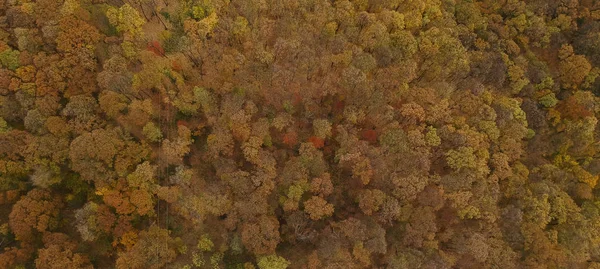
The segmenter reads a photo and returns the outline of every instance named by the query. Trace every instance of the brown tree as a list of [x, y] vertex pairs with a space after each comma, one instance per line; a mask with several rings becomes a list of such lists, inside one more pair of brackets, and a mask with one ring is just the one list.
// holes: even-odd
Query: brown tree
[[247, 248], [253, 253], [257, 255], [272, 254], [274, 251], [280, 240], [280, 235], [278, 230], [279, 226], [279, 222], [273, 217], [261, 216], [252, 222], [247, 222], [242, 225], [241, 235], [243, 244]]
[[51, 269], [65, 268], [72, 269], [84, 268], [89, 269], [94, 268], [86, 256], [75, 252], [77, 245], [69, 239], [67, 235], [58, 233], [46, 233], [44, 236], [44, 244], [45, 248], [38, 250], [38, 256], [35, 262], [36, 268]]
[[177, 257], [176, 246], [176, 241], [170, 235], [170, 231], [154, 225], [139, 233], [139, 238], [133, 246], [125, 252], [120, 253], [116, 263], [116, 268], [157, 268], [164, 268], [165, 265], [171, 262]]
[[35, 238], [36, 233], [42, 233], [46, 231], [50, 231], [57, 228], [59, 224], [59, 210], [62, 206], [61, 198], [55, 195], [48, 190], [42, 189], [33, 189], [24, 196], [14, 205], [9, 217], [9, 224], [12, 231], [18, 240], [25, 241], [31, 240]]
[[312, 196], [310, 199], [304, 202], [304, 209], [309, 215], [311, 219], [316, 220], [322, 219], [332, 215], [334, 211], [334, 205], [327, 203], [327, 201], [322, 198], [318, 196]]

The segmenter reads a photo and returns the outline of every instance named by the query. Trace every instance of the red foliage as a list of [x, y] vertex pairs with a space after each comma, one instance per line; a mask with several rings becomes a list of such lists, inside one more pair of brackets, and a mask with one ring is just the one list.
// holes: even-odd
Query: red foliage
[[18, 263], [23, 263], [27, 261], [31, 256], [35, 250], [31, 244], [23, 243], [21, 244], [21, 248], [13, 247], [8, 248], [4, 248], [2, 253], [0, 253], [0, 268], [13, 268], [11, 267]]
[[365, 140], [371, 143], [375, 143], [377, 140], [377, 136], [378, 138], [377, 132], [374, 130], [368, 129], [370, 130], [363, 130], [361, 133], [361, 137]]
[[115, 225], [113, 230], [113, 234], [118, 237], [122, 236], [126, 233], [132, 230], [133, 230], [133, 225], [132, 227], [131, 222], [134, 218], [128, 215], [120, 215]]
[[188, 127], [189, 127], [189, 123], [186, 121], [182, 120], [178, 120], [177, 122], [177, 126], [181, 126], [182, 125]]
[[147, 48], [147, 50], [152, 52], [160, 56], [165, 56], [165, 52], [161, 45], [158, 41], [154, 40], [156, 41], [149, 42]]
[[318, 137], [314, 136], [313, 136], [309, 138], [309, 142], [311, 142], [312, 143], [314, 147], [318, 149], [323, 147], [324, 145], [324, 140]]
[[344, 101], [340, 101], [342, 100], [338, 101], [335, 101], [334, 106], [334, 111], [337, 112], [343, 112], [345, 105]]
[[172, 69], [175, 71], [181, 71], [182, 69], [182, 68], [176, 61], [172, 61]]
[[11, 203], [12, 203], [18, 199], [19, 197], [19, 191], [17, 190], [8, 190], [8, 191], [0, 193], [0, 205]]
[[302, 100], [302, 96], [297, 92], [296, 91], [293, 95], [293, 103], [294, 105], [298, 105], [301, 104]]
[[292, 131], [283, 135], [283, 143], [291, 147], [295, 146], [297, 143], [297, 136], [296, 132]]
[[575, 97], [571, 96], [557, 106], [557, 110], [560, 112], [563, 117], [573, 120], [577, 120], [594, 115], [591, 111], [579, 102], [577, 100]]

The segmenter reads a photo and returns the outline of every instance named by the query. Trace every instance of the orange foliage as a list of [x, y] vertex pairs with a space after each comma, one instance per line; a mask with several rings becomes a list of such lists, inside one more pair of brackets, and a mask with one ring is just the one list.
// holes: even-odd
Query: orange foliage
[[2, 253], [0, 253], [0, 268], [13, 268], [16, 264], [21, 263], [25, 263], [33, 254], [34, 250], [35, 250], [31, 244], [21, 244], [21, 248], [13, 247], [8, 248], [4, 248]]
[[175, 61], [172, 61], [172, 68], [174, 71], [178, 71], [178, 72], [183, 70], [180, 64]]
[[177, 122], [177, 126], [185, 126], [189, 128], [189, 123], [186, 121], [182, 120], [178, 120]]
[[309, 142], [312, 143], [315, 148], [319, 149], [323, 147], [324, 145], [324, 140], [320, 138], [315, 136], [311, 136], [309, 139]]
[[378, 135], [376, 131], [371, 129], [367, 130], [365, 130], [361, 131], [361, 137], [365, 140], [371, 143], [373, 143], [377, 142]]
[[587, 109], [584, 105], [580, 104], [574, 96], [570, 96], [565, 100], [558, 105], [557, 109], [561, 114], [562, 117], [567, 118], [573, 120], [577, 120], [585, 118], [593, 115], [593, 112]]
[[53, 195], [50, 191], [43, 189], [33, 189], [19, 200], [14, 206], [9, 216], [9, 226], [16, 236], [17, 240], [25, 241], [32, 240], [35, 232], [43, 232], [56, 228], [58, 225], [59, 210], [62, 205], [60, 197]]
[[297, 140], [297, 133], [293, 131], [292, 131], [283, 135], [283, 143], [289, 146], [290, 147], [292, 147], [296, 145], [298, 141]]
[[148, 43], [147, 48], [147, 50], [152, 52], [159, 56], [165, 56], [165, 52], [161, 45], [158, 41], [155, 40]]

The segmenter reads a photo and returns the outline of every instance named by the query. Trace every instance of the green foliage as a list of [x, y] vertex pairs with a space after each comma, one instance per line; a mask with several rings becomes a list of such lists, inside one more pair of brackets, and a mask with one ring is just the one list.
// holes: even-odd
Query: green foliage
[[408, 138], [406, 133], [401, 129], [391, 129], [391, 130], [384, 132], [379, 138], [381, 145], [387, 147], [391, 151], [395, 153], [400, 153], [405, 152], [409, 150]]
[[284, 100], [283, 107], [284, 109], [287, 113], [292, 114], [294, 113], [295, 109], [292, 103], [286, 100], [285, 102]]
[[464, 168], [469, 168], [473, 169], [477, 167], [476, 156], [475, 156], [473, 148], [469, 147], [460, 147], [456, 150], [452, 149], [446, 153], [446, 161], [450, 167], [456, 170], [460, 170]]
[[199, 268], [202, 268], [205, 263], [205, 262], [204, 258], [202, 254], [197, 252], [194, 252], [192, 256], [192, 261], [195, 266]]
[[159, 127], [155, 125], [152, 121], [150, 121], [144, 126], [142, 131], [143, 131], [144, 136], [151, 142], [158, 142], [162, 140], [163, 136], [161, 131]]
[[230, 246], [229, 246], [231, 251], [234, 255], [238, 255], [243, 253], [243, 245], [240, 236], [236, 235], [235, 234], [230, 242]]
[[509, 62], [508, 73], [508, 77], [511, 83], [511, 87], [512, 89], [511, 93], [516, 94], [520, 92], [525, 86], [529, 84], [529, 80], [525, 77], [525, 70], [519, 66], [515, 64], [510, 64]]
[[7, 122], [4, 119], [0, 117], [0, 133], [3, 133], [9, 131], [9, 127]]
[[418, 45], [417, 41], [410, 31], [396, 31], [389, 37], [391, 38], [390, 43], [392, 48], [398, 55], [400, 58], [407, 59], [413, 56], [418, 50]]
[[527, 125], [526, 113], [520, 107], [521, 103], [518, 99], [514, 98], [503, 97], [496, 99], [495, 98], [495, 103], [501, 107], [503, 109], [510, 113], [510, 118], [516, 120], [524, 126], [528, 126]]
[[106, 15], [110, 23], [116, 27], [119, 32], [125, 33], [134, 38], [139, 37], [143, 35], [142, 28], [146, 21], [138, 12], [138, 11], [127, 3], [118, 8], [111, 7], [106, 11]]
[[325, 119], [317, 119], [313, 121], [313, 128], [315, 136], [324, 139], [330, 136], [331, 136], [331, 129], [332, 131], [331, 123]]
[[284, 258], [276, 255], [269, 255], [267, 256], [263, 256], [258, 258], [258, 267], [261, 269], [286, 269], [291, 263]]
[[214, 247], [214, 245], [213, 243], [208, 236], [206, 234], [202, 236], [198, 242], [197, 247], [200, 251], [207, 252], [212, 251]]
[[191, 17], [197, 20], [201, 20], [207, 17], [211, 14], [214, 13], [214, 8], [209, 0], [199, 0], [201, 1], [197, 1], [197, 4], [191, 7], [190, 12]]
[[334, 36], [338, 28], [338, 24], [335, 22], [328, 22], [324, 27], [322, 31], [324, 36], [328, 38], [330, 38]]
[[537, 90], [551, 89], [554, 85], [554, 80], [551, 78], [553, 77], [545, 77], [540, 83], [535, 86], [535, 87]]
[[0, 220], [0, 268], [92, 268], [214, 268], [259, 269], [315, 268], [596, 268], [600, 257], [599, 146], [598, 135], [600, 55], [599, 10], [589, 1], [355, 0], [315, 1], [145, 0], [123, 1], [91, 0], [11, 0], [2, 2], [0, 41], [0, 207], [5, 214]]
[[204, 88], [198, 87], [193, 88], [193, 93], [196, 101], [200, 104], [202, 109], [205, 114], [209, 114], [213, 113], [216, 108], [215, 105], [216, 100], [215, 99], [212, 93]]
[[185, 91], [181, 91], [178, 95], [174, 101], [174, 104], [183, 115], [190, 116], [195, 115], [200, 107], [200, 105], [196, 100], [198, 99], [197, 96], [195, 101], [194, 96], [189, 92]]
[[539, 98], [539, 101], [544, 107], [549, 108], [553, 107], [558, 103], [558, 99], [556, 98], [554, 93], [549, 93]]
[[210, 256], [210, 262], [212, 266], [214, 269], [218, 269], [221, 268], [220, 263], [221, 265], [224, 256], [223, 253], [217, 252]]
[[235, 20], [232, 29], [232, 34], [235, 36], [240, 36], [248, 32], [249, 30], [248, 26], [248, 22], [246, 18], [245, 17], [237, 16]]
[[14, 50], [9, 48], [10, 49], [5, 49], [4, 51], [0, 52], [0, 63], [5, 67], [11, 70], [15, 70], [20, 66], [19, 59], [20, 52], [18, 50]]
[[153, 167], [149, 162], [145, 162], [137, 165], [136, 170], [127, 176], [127, 181], [129, 186], [145, 190], [149, 190], [153, 185], [155, 181], [155, 175], [154, 177], [156, 167]]
[[425, 136], [425, 140], [429, 146], [439, 146], [441, 143], [441, 139], [437, 134], [437, 129], [431, 126], [428, 126], [426, 135]]
[[459, 218], [464, 219], [469, 219], [480, 218], [481, 214], [478, 208], [475, 207], [471, 205], [470, 205], [465, 208], [460, 210], [458, 213]]

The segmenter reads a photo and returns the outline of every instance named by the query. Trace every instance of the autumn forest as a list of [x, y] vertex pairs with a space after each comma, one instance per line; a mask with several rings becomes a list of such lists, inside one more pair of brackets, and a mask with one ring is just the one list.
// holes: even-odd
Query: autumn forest
[[600, 64], [600, 0], [0, 0], [0, 269], [84, 269], [95, 268], [140, 269], [329, 269], [379, 268], [384, 269], [428, 269], [473, 268], [600, 269]]

